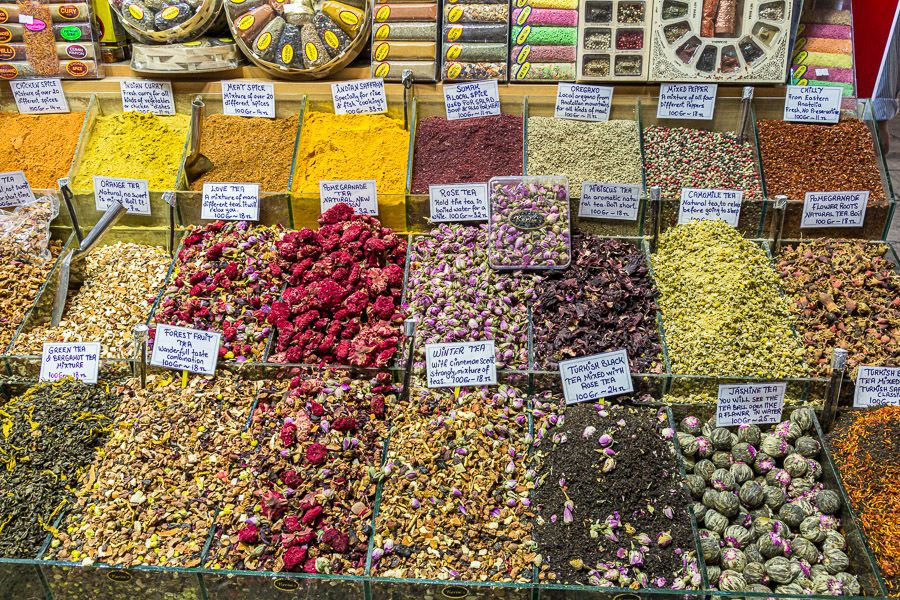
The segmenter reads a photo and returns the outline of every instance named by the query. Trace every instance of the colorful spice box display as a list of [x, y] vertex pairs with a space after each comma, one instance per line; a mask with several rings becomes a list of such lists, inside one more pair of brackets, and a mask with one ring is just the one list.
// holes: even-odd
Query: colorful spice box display
[[571, 81], [576, 79], [576, 67], [579, 13], [578, 8], [578, 0], [540, 0], [536, 3], [527, 1], [516, 3], [512, 16], [512, 39], [514, 43], [510, 52], [511, 69], [510, 76], [511, 81], [538, 80]]
[[442, 28], [442, 57], [441, 76], [444, 81], [457, 81], [495, 79], [506, 82], [508, 75], [507, 67], [510, 30], [510, 0], [442, 0], [443, 23]]
[[411, 70], [414, 81], [433, 81], [437, 78], [438, 58], [440, 47], [437, 25], [439, 8], [438, 2], [420, 2], [405, 0], [398, 2], [384, 2], [379, 0], [374, 7], [372, 32], [372, 75], [387, 80], [402, 80], [404, 70]]
[[44, 114], [36, 115], [2, 112], [0, 116], [0, 172], [23, 171], [32, 189], [57, 189], [57, 179], [67, 176], [72, 165], [84, 121], [85, 113], [79, 112], [60, 114]]
[[895, 488], [897, 484], [896, 474], [900, 466], [896, 443], [900, 430], [900, 407], [893, 406], [863, 411], [845, 411], [838, 416], [833, 431], [826, 436], [827, 444], [848, 495], [877, 562], [889, 594], [896, 597], [900, 594], [900, 556], [896, 551], [900, 530], [897, 525], [900, 518], [900, 496]]
[[580, 0], [580, 19], [578, 37], [578, 61], [577, 80], [582, 81], [619, 80], [624, 81], [646, 81], [649, 67], [650, 27], [653, 16], [652, 3], [641, 0]]
[[793, 84], [826, 87], [841, 87], [844, 98], [855, 96], [855, 79], [854, 75], [851, 18], [850, 10], [833, 10], [820, 8], [803, 11], [792, 57], [791, 78]]

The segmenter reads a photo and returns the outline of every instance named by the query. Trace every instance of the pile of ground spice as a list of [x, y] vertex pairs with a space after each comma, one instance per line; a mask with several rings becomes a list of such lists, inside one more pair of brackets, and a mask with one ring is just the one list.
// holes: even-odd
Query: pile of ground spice
[[826, 435], [826, 442], [842, 478], [845, 489], [859, 518], [891, 596], [900, 597], [900, 449], [895, 442], [900, 438], [900, 407], [892, 406], [875, 410], [847, 411], [839, 416], [832, 432]]
[[260, 191], [287, 191], [299, 120], [299, 115], [276, 119], [240, 117], [217, 114], [204, 118], [201, 146], [201, 152], [213, 162], [214, 168], [190, 184], [190, 190], [201, 191], [204, 182], [223, 182], [260, 183]]
[[62, 114], [49, 114], [37, 115], [13, 113], [0, 113], [0, 172], [23, 170], [32, 189], [56, 189], [58, 178], [65, 177], [69, 172], [83, 124], [85, 113], [81, 112]]

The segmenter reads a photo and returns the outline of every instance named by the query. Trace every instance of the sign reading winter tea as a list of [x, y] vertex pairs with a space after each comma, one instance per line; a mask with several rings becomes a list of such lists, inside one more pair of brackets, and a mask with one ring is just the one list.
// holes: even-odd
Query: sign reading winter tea
[[583, 182], [578, 217], [612, 219], [633, 221], [637, 219], [640, 204], [641, 186], [634, 184]]
[[861, 227], [864, 222], [866, 208], [869, 196], [869, 191], [851, 191], [849, 192], [807, 192], [805, 196], [801, 224], [801, 228], [830, 227]]
[[763, 384], [718, 385], [718, 399], [716, 415], [716, 427], [722, 427], [755, 424], [774, 424], [781, 421], [782, 412], [787, 383], [767, 383]]
[[431, 222], [437, 222], [488, 220], [488, 187], [486, 183], [429, 185]]
[[569, 83], [559, 83], [557, 93], [554, 118], [561, 118], [588, 121], [608, 121], [614, 88], [605, 86], [585, 85]]
[[18, 111], [23, 114], [50, 113], [66, 113], [70, 112], [67, 100], [63, 92], [61, 80], [57, 79], [29, 79], [21, 80], [15, 79], [9, 81], [14, 97]]
[[783, 120], [788, 121], [819, 123], [839, 123], [842, 95], [843, 93], [841, 87], [796, 86], [788, 86], [784, 107]]
[[42, 347], [41, 366], [39, 377], [41, 381], [54, 381], [68, 376], [89, 384], [96, 384], [98, 379], [99, 363], [99, 356], [102, 345], [98, 342], [74, 342], [72, 343], [44, 343]]
[[339, 180], [329, 181], [319, 180], [320, 192], [320, 207], [322, 214], [338, 203], [344, 203], [353, 208], [355, 214], [378, 216], [377, 185], [376, 180]]
[[443, 85], [447, 120], [453, 120], [500, 115], [501, 113], [498, 84], [497, 80], [489, 80]]
[[95, 206], [98, 211], [105, 211], [117, 201], [126, 207], [128, 213], [146, 215], [151, 215], [149, 187], [148, 180], [107, 177], [97, 176], [92, 176], [95, 195]]
[[385, 91], [383, 78], [370, 79], [341, 82], [331, 84], [334, 109], [336, 114], [375, 114], [387, 112], [388, 108]]
[[274, 83], [236, 81], [224, 80], [221, 82], [223, 97], [223, 109], [225, 115], [252, 117], [275, 118]]
[[497, 381], [494, 341], [480, 341], [478, 342], [462, 342], [425, 345], [427, 376], [427, 386], [431, 388], [496, 385]]
[[218, 358], [218, 352], [222, 333], [192, 329], [164, 324], [158, 324], [150, 361], [150, 365], [210, 375], [214, 374]]
[[717, 84], [699, 84], [661, 83], [657, 114], [657, 119], [671, 118], [680, 119], [689, 119], [712, 120], [714, 112], [717, 89]]
[[608, 396], [633, 392], [633, 383], [631, 378], [628, 355], [625, 349], [558, 362], [566, 405], [594, 400]]
[[857, 408], [900, 405], [900, 368], [889, 367], [859, 366], [857, 374], [853, 406]]
[[159, 115], [175, 115], [175, 106], [171, 83], [167, 82], [143, 80], [122, 80], [120, 84], [122, 98], [123, 112], [135, 111], [142, 113], [150, 112]]
[[220, 183], [204, 182], [203, 187], [201, 218], [209, 220], [235, 220], [258, 221], [259, 217], [259, 184], [252, 183]]
[[0, 173], [0, 208], [16, 206], [35, 199], [34, 194], [23, 171], [10, 172]]
[[737, 227], [740, 213], [743, 194], [743, 190], [722, 190], [712, 189], [682, 188], [679, 208], [678, 225], [697, 220], [714, 220], [721, 219], [733, 227]]

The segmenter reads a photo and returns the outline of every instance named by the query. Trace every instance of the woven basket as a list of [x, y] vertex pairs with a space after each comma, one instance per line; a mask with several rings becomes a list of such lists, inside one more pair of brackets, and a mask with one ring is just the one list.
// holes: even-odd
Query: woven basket
[[223, 11], [223, 0], [205, 0], [195, 14], [187, 21], [165, 31], [148, 31], [136, 28], [121, 17], [121, 7], [115, 5], [114, 0], [110, 0], [111, 7], [117, 14], [121, 23], [128, 33], [143, 43], [152, 44], [167, 44], [191, 41], [206, 33], [216, 21]]

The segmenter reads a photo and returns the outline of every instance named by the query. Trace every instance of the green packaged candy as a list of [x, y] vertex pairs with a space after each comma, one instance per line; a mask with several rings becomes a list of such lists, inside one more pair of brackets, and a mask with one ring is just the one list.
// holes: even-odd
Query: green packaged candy
[[276, 52], [276, 65], [289, 68], [303, 68], [302, 45], [300, 31], [297, 27], [289, 24], [285, 24]]
[[167, 6], [155, 16], [155, 24], [156, 30], [163, 31], [171, 29], [189, 20], [194, 14], [193, 8], [184, 3], [178, 3]]
[[314, 69], [324, 65], [330, 60], [331, 56], [324, 44], [317, 34], [315, 26], [311, 24], [305, 24], [301, 31], [301, 36], [303, 59], [305, 65], [307, 69]]
[[274, 58], [276, 49], [281, 39], [284, 28], [286, 24], [282, 17], [276, 16], [263, 30], [254, 40], [251, 47], [254, 54], [263, 60], [272, 62]]
[[343, 53], [352, 41], [346, 33], [342, 30], [327, 16], [321, 11], [317, 11], [313, 22], [318, 36], [324, 44], [332, 56], [337, 56]]

